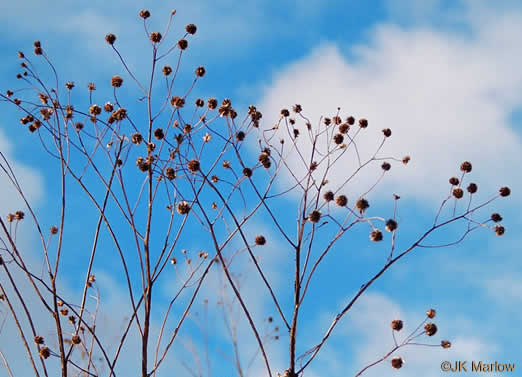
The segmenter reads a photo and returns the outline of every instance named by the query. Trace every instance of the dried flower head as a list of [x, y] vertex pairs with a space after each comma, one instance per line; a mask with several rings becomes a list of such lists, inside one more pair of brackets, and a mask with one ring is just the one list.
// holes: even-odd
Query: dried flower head
[[328, 192], [324, 193], [323, 197], [325, 201], [329, 202], [333, 200], [334, 200], [334, 193], [331, 191], [326, 191]]
[[105, 36], [105, 38], [106, 42], [111, 45], [113, 45], [116, 39], [116, 36], [114, 34], [110, 33]]
[[460, 167], [460, 170], [465, 173], [468, 173], [472, 171], [472, 164], [468, 161], [466, 161], [462, 163]]
[[359, 126], [362, 128], [367, 128], [368, 126], [368, 120], [364, 118], [361, 118], [359, 121]]
[[308, 218], [310, 222], [316, 223], [320, 220], [321, 216], [321, 212], [317, 210], [313, 210], [309, 215]]
[[451, 346], [451, 342], [447, 340], [442, 340], [441, 343], [441, 347], [445, 349], [450, 348]]
[[511, 191], [509, 187], [502, 187], [499, 189], [499, 193], [501, 195], [499, 196], [506, 197], [510, 195]]
[[36, 47], [34, 50], [35, 55], [42, 55], [43, 53], [43, 51], [41, 47]]
[[19, 221], [24, 219], [25, 215], [23, 211], [19, 210], [15, 212], [15, 216], [16, 220], [18, 220]]
[[411, 159], [410, 156], [404, 156], [402, 160], [402, 163], [406, 165], [410, 160]]
[[196, 76], [199, 77], [203, 77], [205, 75], [206, 71], [204, 67], [203, 66], [199, 66], [195, 71]]
[[190, 210], [190, 206], [188, 202], [184, 201], [181, 202], [177, 204], [177, 211], [179, 214], [184, 215], [188, 214]]
[[295, 104], [292, 109], [294, 109], [292, 110], [296, 113], [301, 113], [302, 109], [302, 106], [299, 104]]
[[325, 117], [323, 121], [326, 126], [329, 126], [331, 123], [331, 119], [329, 117]]
[[161, 33], [159, 32], [152, 32], [150, 35], [150, 40], [154, 43], [159, 43], [161, 41], [162, 37]]
[[339, 131], [341, 134], [345, 134], [349, 131], [350, 127], [350, 125], [346, 123], [344, 123], [339, 126]]
[[83, 123], [79, 122], [75, 123], [75, 129], [78, 131], [82, 130], [84, 126]]
[[141, 134], [139, 133], [134, 133], [133, 135], [132, 133], [131, 139], [132, 143], [138, 145], [143, 141], [143, 138]]
[[77, 345], [81, 343], [81, 341], [80, 337], [76, 334], [72, 336], [71, 341], [72, 344]]
[[368, 201], [366, 199], [362, 198], [356, 202], [356, 207], [359, 211], [361, 214], [370, 206]]
[[236, 135], [236, 140], [239, 141], [243, 141], [246, 135], [245, 134], [243, 131], [239, 131]]
[[53, 235], [57, 234], [58, 232], [58, 228], [56, 226], [52, 226], [50, 229], [50, 233]]
[[437, 330], [437, 326], [433, 323], [427, 323], [424, 327], [424, 329], [426, 333], [428, 336], [432, 336], [436, 334]]
[[194, 35], [196, 33], [197, 29], [196, 25], [192, 24], [188, 24], [185, 28], [186, 32], [192, 35]]
[[231, 164], [230, 161], [226, 160], [225, 160], [222, 165], [224, 167], [222, 168], [229, 169], [231, 168]]
[[501, 236], [505, 233], [505, 229], [504, 226], [500, 225], [496, 225], [494, 228], [494, 230], [497, 235], [497, 236]]
[[165, 136], [163, 129], [159, 128], [157, 128], [154, 132], [154, 137], [158, 140], [160, 140], [164, 138]]
[[387, 162], [384, 162], [381, 166], [381, 168], [385, 171], [389, 171], [391, 168], [391, 164]]
[[255, 244], [261, 246], [262, 246], [266, 244], [266, 240], [264, 236], [263, 235], [260, 235], [256, 236], [255, 240]]
[[391, 366], [395, 369], [399, 369], [403, 366], [404, 362], [404, 360], [400, 357], [393, 357], [391, 360]]
[[104, 110], [107, 112], [112, 112], [114, 109], [114, 105], [109, 102], [106, 102], [104, 106]]
[[139, 16], [144, 19], [146, 19], [150, 17], [150, 12], [148, 10], [144, 9], [139, 12]]
[[179, 40], [177, 44], [180, 49], [181, 50], [185, 50], [188, 46], [188, 41], [184, 39], [180, 39], [182, 40]]
[[245, 167], [242, 172], [243, 172], [243, 175], [247, 177], [251, 177], [253, 173], [251, 168]]
[[370, 234], [370, 240], [376, 242], [382, 241], [383, 237], [383, 235], [381, 231], [377, 229], [374, 229]]
[[100, 115], [102, 110], [101, 107], [95, 104], [89, 107], [89, 113], [94, 116]]
[[216, 109], [218, 104], [218, 102], [216, 98], [209, 98], [208, 101], [208, 108], [212, 110]]
[[477, 184], [473, 183], [470, 183], [467, 188], [467, 191], [471, 194], [473, 194], [477, 192], [478, 188]]
[[336, 199], [336, 204], [341, 207], [342, 207], [346, 206], [348, 202], [348, 198], [344, 195], [338, 195]]
[[111, 78], [111, 85], [116, 88], [118, 88], [122, 86], [123, 80], [120, 76], [116, 75]]
[[176, 178], [175, 168], [170, 167], [165, 170], [165, 176], [166, 176], [168, 180], [172, 180]]
[[387, 129], [383, 129], [382, 131], [385, 137], [390, 137], [392, 133], [391, 129], [389, 128], [385, 128]]
[[502, 216], [498, 213], [493, 213], [491, 216], [491, 220], [495, 222], [499, 222], [503, 220]]
[[464, 191], [460, 188], [455, 188], [453, 191], [453, 196], [457, 199], [461, 199], [463, 197], [464, 193]]
[[344, 140], [344, 136], [340, 133], [338, 134], [336, 134], [333, 139], [335, 144], [339, 145], [342, 144]]
[[449, 179], [449, 183], [454, 186], [457, 186], [459, 183], [460, 182], [458, 178], [456, 177], [452, 177]]
[[162, 71], [165, 76], [169, 76], [172, 72], [172, 68], [170, 66], [166, 65], [165, 65], [162, 70]]
[[43, 359], [47, 359], [50, 355], [50, 349], [47, 347], [45, 346], [41, 348], [39, 354]]
[[34, 339], [35, 344], [44, 344], [44, 338], [41, 336], [35, 336]]
[[72, 90], [73, 89], [75, 85], [74, 86], [74, 82], [66, 82], [65, 86], [68, 90]]
[[390, 220], [387, 220], [385, 228], [388, 232], [392, 232], [396, 230], [398, 227], [398, 226], [397, 222], [393, 219], [388, 219]]
[[60, 313], [64, 316], [68, 315], [68, 309], [66, 308], [64, 308], [60, 310]]
[[396, 319], [392, 321], [391, 324], [392, 329], [396, 331], [400, 331], [403, 327], [403, 321], [399, 319]]
[[177, 108], [181, 108], [184, 106], [185, 102], [184, 98], [177, 96], [173, 96], [170, 101], [171, 105]]
[[193, 159], [188, 162], [187, 166], [190, 171], [194, 173], [200, 170], [200, 162], [197, 160], [195, 159]]
[[95, 90], [96, 90], [95, 84], [91, 82], [87, 84], [89, 85], [87, 86], [89, 91], [91, 92]]
[[434, 318], [436, 314], [436, 310], [432, 308], [428, 310], [427, 310], [426, 314], [428, 318], [432, 319]]

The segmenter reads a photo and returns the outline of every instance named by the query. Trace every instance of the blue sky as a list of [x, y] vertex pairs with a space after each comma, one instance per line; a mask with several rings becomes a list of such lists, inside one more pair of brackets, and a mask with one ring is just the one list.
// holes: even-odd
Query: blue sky
[[[262, 127], [270, 128], [279, 118], [280, 109], [300, 102], [311, 121], [334, 114], [339, 106], [342, 114], [369, 118], [370, 125], [358, 148], [370, 157], [381, 129], [389, 126], [394, 133], [386, 145], [386, 155], [412, 155], [409, 165], [395, 164], [371, 196], [371, 215], [389, 217], [393, 210], [392, 192], [400, 195], [398, 247], [407, 247], [430, 225], [441, 201], [449, 191], [448, 178], [457, 174], [461, 161], [470, 160], [474, 167], [469, 179], [479, 184], [477, 203], [491, 198], [503, 184], [513, 188], [510, 198], [495, 201], [479, 218], [487, 218], [491, 212], [501, 212], [507, 231], [501, 238], [488, 229], [478, 230], [459, 245], [441, 249], [419, 249], [400, 261], [377, 282], [342, 321], [332, 339], [304, 375], [353, 375], [368, 363], [381, 357], [392, 343], [388, 322], [399, 316], [410, 330], [423, 320], [426, 309], [436, 307], [439, 333], [430, 340], [451, 339], [452, 349], [413, 347], [400, 353], [406, 361], [401, 376], [441, 376], [440, 363], [445, 360], [477, 360], [522, 363], [519, 352], [521, 331], [517, 321], [522, 303], [522, 259], [520, 255], [520, 189], [522, 77], [519, 43], [522, 37], [522, 7], [513, 1], [490, 3], [483, 1], [412, 1], [324, 2], [315, 0], [304, 3], [247, 1], [239, 3], [199, 1], [178, 5], [172, 33], [179, 35], [187, 23], [195, 23], [199, 30], [191, 41], [181, 68], [191, 74], [197, 65], [204, 65], [208, 72], [195, 91], [203, 97], [231, 98], [238, 112], [245, 115], [248, 105], [255, 104], [263, 113]], [[103, 38], [108, 31], [118, 35], [118, 48], [141, 80], [149, 67], [147, 42], [136, 13], [143, 8], [151, 9], [150, 30], [162, 30], [173, 5], [159, 0], [153, 6], [137, 1], [90, 2], [86, 7], [59, 0], [51, 6], [29, 1], [7, 4], [0, 15], [2, 36], [0, 42], [2, 89], [16, 88], [17, 50], [30, 51], [34, 40], [39, 39], [57, 67], [62, 82], [73, 80], [82, 91], [90, 80], [97, 84], [97, 97], [107, 96], [110, 76], [125, 73]], [[368, 229], [362, 228], [345, 237], [320, 268], [303, 309], [300, 353], [316, 344], [337, 313], [368, 278], [384, 263], [390, 240], [389, 234], [379, 246], [368, 241]], [[47, 157], [19, 125], [19, 114], [11, 107], [2, 103], [4, 117], [0, 122], [0, 150], [9, 156], [45, 224], [53, 224], [59, 215], [51, 199], [57, 191], [57, 170], [44, 162]], [[293, 257], [260, 213], [247, 230], [253, 235], [262, 228], [270, 240], [261, 258], [287, 311], [291, 308], [291, 283], [284, 276]], [[115, 275], [117, 259], [108, 252], [96, 268], [107, 329], [119, 322], [109, 314], [125, 305], [125, 286]], [[247, 300], [260, 324], [275, 311], [253, 273], [244, 283]], [[77, 237], [91, 238], [82, 231], [97, 218], [82, 203], [73, 201], [71, 219], [84, 212], [83, 220], [71, 222], [66, 242], [74, 249]], [[64, 284], [73, 296], [82, 283], [76, 278], [77, 254], [64, 258]], [[286, 369], [286, 338], [283, 330], [280, 340], [267, 346], [277, 372]], [[221, 318], [211, 317], [212, 345], [231, 351]], [[350, 199], [375, 182], [377, 164], [345, 190]], [[256, 346], [247, 325], [240, 319], [238, 332], [245, 360]], [[20, 206], [16, 193], [7, 190], [0, 200], [2, 216]], [[457, 239], [463, 228], [456, 225], [430, 239], [435, 244]], [[354, 164], [355, 154], [352, 159], [331, 172], [331, 186], [340, 183]], [[234, 373], [232, 366], [214, 353], [214, 377]], [[220, 276], [214, 275], [201, 297], [215, 297]], [[185, 342], [192, 337], [199, 348], [197, 327], [190, 322], [182, 335]], [[387, 362], [366, 372], [367, 377], [392, 373]], [[159, 307], [164, 309], [172, 281], [167, 279], [161, 290]], [[282, 210], [278, 215], [293, 227], [296, 213]], [[192, 250], [208, 247], [191, 237], [183, 247]], [[0, 348], [9, 343], [9, 326], [0, 333]], [[290, 196], [278, 208], [297, 207], [297, 198]], [[192, 356], [181, 343], [175, 346], [181, 358]], [[22, 240], [29, 251], [38, 244], [35, 237]], [[261, 365], [255, 363], [250, 375], [265, 375]], [[247, 259], [238, 259], [237, 270], [250, 268]], [[123, 372], [131, 371], [132, 357], [127, 356]], [[300, 161], [291, 157], [288, 164], [297, 170]], [[13, 365], [23, 368], [22, 360], [13, 355]], [[178, 361], [172, 358], [168, 368], [180, 368]], [[191, 79], [182, 77], [179, 82], [184, 87]], [[27, 223], [22, 231], [32, 234]]]

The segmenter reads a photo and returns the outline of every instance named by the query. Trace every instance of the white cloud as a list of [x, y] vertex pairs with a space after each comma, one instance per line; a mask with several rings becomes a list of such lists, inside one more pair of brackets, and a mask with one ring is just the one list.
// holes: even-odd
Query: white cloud
[[[460, 162], [470, 160], [475, 167], [471, 179], [479, 184], [480, 193], [494, 194], [500, 185], [516, 181], [511, 170], [522, 157], [520, 137], [514, 131], [509, 116], [522, 104], [522, 73], [518, 68], [522, 63], [522, 54], [516, 52], [519, 41], [522, 37], [522, 17], [518, 12], [498, 14], [486, 21], [470, 23], [471, 34], [438, 31], [434, 29], [418, 27], [407, 29], [392, 25], [382, 25], [375, 29], [368, 45], [359, 45], [347, 50], [342, 46], [327, 43], [312, 51], [309, 55], [278, 72], [264, 91], [259, 107], [264, 115], [265, 124], [270, 126], [276, 122], [281, 108], [298, 103], [303, 106], [303, 112], [316, 128], [320, 115], [333, 116], [340, 105], [343, 118], [348, 115], [369, 118], [369, 128], [361, 133], [358, 146], [363, 158], [371, 156], [382, 137], [381, 129], [389, 127], [393, 132], [380, 155], [401, 157], [408, 153], [412, 158], [410, 165], [405, 167], [396, 162], [385, 179], [397, 192], [409, 197], [440, 200], [448, 188], [447, 179], [458, 172]], [[335, 187], [356, 168], [356, 155], [347, 153], [349, 157], [331, 170], [329, 180]], [[380, 172], [380, 163], [375, 163], [357, 179], [358, 189], [354, 190], [358, 195], [374, 183]], [[303, 171], [297, 153], [293, 153], [289, 158], [291, 169]], [[306, 156], [310, 155], [311, 147], [307, 137], [303, 136], [299, 143]], [[305, 126], [300, 124], [301, 134], [305, 134]], [[289, 139], [285, 132], [281, 132], [282, 137]]]

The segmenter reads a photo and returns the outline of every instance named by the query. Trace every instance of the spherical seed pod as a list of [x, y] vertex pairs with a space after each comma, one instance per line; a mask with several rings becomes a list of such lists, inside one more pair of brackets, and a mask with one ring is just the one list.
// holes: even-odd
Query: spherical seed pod
[[362, 198], [356, 202], [356, 207], [359, 211], [362, 214], [365, 210], [369, 208], [369, 203], [366, 199]]
[[427, 317], [431, 319], [435, 317], [436, 313], [436, 310], [432, 308], [430, 308], [426, 313]]
[[264, 236], [263, 235], [260, 235], [256, 236], [255, 240], [255, 244], [261, 246], [262, 246], [266, 244], [266, 240]]
[[346, 206], [348, 202], [348, 198], [344, 195], [338, 195], [336, 199], [336, 204], [341, 207], [342, 207]]
[[375, 230], [373, 230], [370, 234], [370, 240], [374, 242], [377, 242], [382, 241], [383, 237], [383, 235], [381, 231], [377, 229]]
[[473, 194], [477, 192], [478, 188], [477, 184], [473, 183], [470, 183], [467, 188], [467, 191], [471, 194]]
[[188, 24], [185, 29], [187, 33], [192, 34], [190, 35], [194, 35], [196, 33], [197, 29], [196, 25], [194, 24]]
[[116, 88], [118, 88], [122, 86], [123, 80], [120, 76], [116, 75], [111, 78], [111, 85]]
[[197, 77], [203, 77], [205, 75], [206, 71], [204, 67], [203, 66], [200, 66], [196, 69], [195, 73]]
[[184, 39], [180, 39], [182, 40], [179, 40], [177, 44], [180, 50], [185, 50], [188, 46], [188, 41]]
[[470, 173], [472, 170], [472, 164], [468, 161], [464, 161], [461, 165], [459, 169], [465, 173]]
[[460, 182], [458, 178], [456, 177], [452, 177], [449, 179], [449, 183], [454, 186], [457, 186], [459, 183]]
[[491, 220], [495, 222], [499, 222], [503, 220], [502, 216], [498, 213], [493, 213], [491, 216]]
[[453, 196], [457, 199], [461, 199], [463, 197], [464, 193], [462, 189], [460, 188], [455, 188], [453, 191]]
[[389, 171], [391, 168], [391, 164], [387, 162], [384, 162], [381, 166], [381, 168], [385, 171]]
[[170, 66], [166, 65], [165, 65], [162, 70], [162, 71], [165, 76], [169, 76], [172, 72], [172, 68]]
[[387, 220], [385, 228], [388, 232], [392, 232], [396, 230], [398, 227], [398, 226], [397, 222], [393, 219], [388, 219], [390, 220]]
[[134, 133], [133, 135], [132, 133], [131, 139], [132, 143], [137, 145], [141, 143], [143, 140], [143, 138], [141, 134], [139, 133]]
[[165, 175], [167, 178], [167, 179], [171, 181], [172, 180], [176, 178], [175, 168], [170, 167], [165, 170]]
[[445, 349], [450, 348], [452, 343], [447, 340], [442, 340], [441, 343], [441, 347]]
[[188, 162], [187, 166], [190, 171], [194, 173], [200, 170], [200, 163], [198, 160], [194, 159]]
[[159, 128], [157, 128], [154, 132], [154, 137], [158, 140], [162, 140], [165, 136], [163, 129]]
[[321, 216], [321, 212], [317, 210], [315, 210], [311, 212], [308, 217], [309, 219], [312, 223], [316, 223], [320, 220]]
[[344, 136], [340, 133], [338, 134], [337, 134], [333, 137], [334, 143], [338, 145], [342, 144], [344, 140]]
[[139, 16], [144, 19], [146, 19], [150, 17], [150, 12], [148, 10], [144, 9], [140, 11]]
[[437, 330], [437, 326], [433, 323], [427, 323], [424, 327], [424, 329], [426, 333], [428, 336], [432, 336], [436, 334]]
[[391, 366], [395, 369], [399, 369], [403, 366], [404, 362], [404, 360], [400, 357], [393, 357], [391, 360]]
[[246, 135], [243, 131], [239, 131], [236, 135], [236, 140], [238, 141], [242, 141], [244, 140]]
[[177, 212], [181, 215], [187, 215], [190, 211], [190, 206], [188, 202], [184, 201], [181, 202], [177, 204]]
[[154, 43], [159, 43], [161, 41], [162, 37], [161, 33], [159, 32], [152, 32], [150, 35], [150, 40]]
[[382, 131], [385, 137], [390, 137], [392, 133], [391, 129], [389, 128], [385, 128], [387, 129], [383, 129]]
[[325, 201], [329, 202], [333, 200], [334, 200], [334, 193], [331, 191], [326, 191], [328, 192], [324, 193], [323, 198]]
[[75, 335], [72, 336], [71, 340], [72, 344], [77, 345], [81, 343], [81, 340], [79, 336], [75, 334]]
[[495, 226], [494, 230], [497, 236], [501, 236], [505, 233], [505, 229], [504, 226], [500, 225], [496, 225], [498, 226]]
[[364, 118], [361, 118], [359, 121], [359, 127], [362, 128], [367, 128], [368, 126], [368, 120]]
[[511, 191], [509, 187], [502, 187], [499, 189], [499, 193], [501, 195], [499, 196], [506, 197], [510, 195]]
[[399, 319], [396, 319], [392, 321], [391, 324], [392, 329], [396, 331], [400, 331], [403, 327], [403, 321]]
[[40, 355], [43, 359], [47, 359], [50, 355], [50, 349], [47, 347], [45, 346], [41, 348], [39, 353]]
[[280, 112], [283, 117], [287, 117], [291, 114], [290, 113], [288, 109], [282, 109], [281, 112]]
[[251, 177], [253, 173], [251, 168], [245, 167], [243, 170], [243, 175], [247, 177]]

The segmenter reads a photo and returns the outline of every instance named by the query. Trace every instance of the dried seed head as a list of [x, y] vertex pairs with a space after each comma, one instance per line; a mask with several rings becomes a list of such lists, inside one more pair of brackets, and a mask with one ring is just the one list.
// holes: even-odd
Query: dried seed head
[[342, 207], [346, 206], [348, 202], [348, 198], [344, 195], [338, 195], [336, 199], [336, 204], [341, 207]]
[[252, 173], [252, 169], [245, 167], [243, 170], [243, 175], [247, 177], [251, 177], [253, 172]]
[[116, 36], [114, 34], [110, 33], [105, 36], [105, 38], [106, 42], [111, 45], [113, 45], [116, 39]]
[[214, 174], [211, 178], [211, 179], [213, 183], [217, 183], [219, 181], [219, 177], [215, 175]]
[[341, 134], [345, 134], [349, 131], [350, 127], [350, 125], [346, 123], [344, 123], [339, 126], [339, 131]]
[[349, 125], [353, 125], [355, 122], [355, 118], [353, 116], [349, 116], [346, 120], [346, 121], [348, 124]]
[[169, 76], [172, 72], [172, 68], [169, 66], [167, 65], [163, 67], [162, 71], [165, 76]]
[[359, 211], [361, 214], [370, 206], [368, 201], [366, 199], [362, 198], [356, 202], [356, 207]]
[[35, 344], [44, 344], [44, 338], [41, 336], [35, 336], [34, 339]]
[[368, 126], [368, 120], [364, 118], [363, 118], [359, 120], [359, 126], [362, 128], [367, 128]]
[[383, 235], [381, 231], [377, 229], [374, 229], [370, 234], [370, 240], [376, 242], [382, 241], [383, 237]]
[[290, 114], [289, 110], [285, 108], [282, 108], [280, 112], [283, 117], [288, 117]]
[[222, 165], [224, 167], [222, 168], [229, 169], [231, 168], [231, 164], [230, 161], [226, 160], [225, 160]]
[[154, 43], [159, 43], [161, 41], [162, 37], [161, 33], [159, 32], [152, 32], [150, 35], [150, 40]]
[[460, 167], [460, 170], [464, 172], [464, 173], [468, 173], [472, 171], [472, 164], [468, 161], [466, 161], [462, 163]]
[[391, 164], [387, 162], [384, 162], [381, 166], [381, 168], [385, 171], [389, 171], [391, 168]]
[[197, 160], [195, 159], [193, 159], [188, 162], [187, 166], [190, 171], [194, 173], [200, 170], [200, 162]]
[[321, 212], [317, 210], [313, 210], [309, 215], [308, 217], [311, 222], [316, 223], [320, 220], [321, 216]]
[[196, 69], [195, 73], [197, 77], [203, 77], [205, 75], [206, 71], [204, 67], [203, 66], [200, 66]]
[[96, 105], [91, 105], [89, 108], [89, 113], [94, 116], [100, 115], [102, 110], [101, 107], [95, 104]]
[[107, 112], [112, 112], [114, 109], [114, 105], [109, 102], [106, 102], [104, 106], [104, 110]]
[[159, 128], [157, 128], [154, 132], [154, 137], [158, 140], [162, 140], [165, 136], [163, 129]]
[[122, 86], [123, 80], [120, 76], [116, 75], [111, 78], [111, 85], [116, 88], [118, 88]]
[[65, 86], [68, 90], [72, 90], [73, 89], [75, 85], [74, 86], [74, 82], [66, 82]]
[[324, 122], [325, 125], [328, 126], [331, 124], [331, 119], [327, 117], [325, 117], [323, 122]]
[[455, 188], [453, 191], [453, 196], [457, 199], [461, 199], [463, 197], [464, 193], [464, 191], [460, 188]]
[[41, 47], [36, 47], [34, 50], [35, 55], [42, 55], [43, 53], [43, 51]]
[[134, 133], [133, 135], [132, 133], [131, 139], [132, 143], [138, 145], [143, 141], [143, 138], [141, 134], [139, 133]]
[[390, 137], [392, 133], [391, 129], [389, 128], [385, 128], [387, 129], [383, 129], [382, 131], [385, 137]]
[[449, 183], [454, 186], [457, 186], [459, 183], [460, 182], [458, 178], [456, 177], [452, 177], [449, 179]]
[[501, 236], [505, 233], [505, 229], [504, 226], [500, 225], [496, 225], [494, 228], [494, 230], [497, 235], [497, 236]]
[[204, 102], [203, 99], [199, 98], [197, 98], [195, 102], [195, 105], [198, 107], [202, 107], [204, 106]]
[[188, 33], [192, 35], [194, 35], [196, 33], [197, 29], [196, 25], [192, 24], [188, 24], [185, 29], [187, 33]]
[[177, 108], [181, 108], [184, 106], [185, 102], [184, 98], [177, 96], [173, 96], [170, 101], [171, 105]]
[[402, 160], [402, 163], [406, 165], [410, 160], [411, 159], [410, 156], [404, 156]]
[[144, 19], [146, 19], [150, 17], [150, 12], [148, 10], [144, 9], [140, 11], [139, 16]]
[[58, 228], [56, 226], [52, 226], [50, 229], [50, 233], [53, 235], [57, 234], [58, 232]]
[[334, 193], [331, 191], [326, 191], [328, 192], [324, 193], [323, 197], [325, 201], [329, 202], [333, 200], [334, 200]]
[[40, 355], [43, 359], [47, 359], [50, 355], [50, 349], [47, 347], [45, 346], [41, 348], [39, 353]]
[[491, 216], [491, 220], [495, 222], [499, 222], [503, 220], [502, 216], [498, 213], [493, 213]]
[[23, 52], [21, 51], [19, 51], [18, 54], [17, 54], [20, 59], [26, 58], [25, 57], [25, 56]]
[[60, 313], [64, 316], [68, 315], [68, 309], [66, 308], [64, 308], [60, 310]]
[[295, 104], [293, 107], [293, 111], [296, 113], [301, 113], [302, 109], [302, 106], [299, 104]]
[[91, 92], [95, 90], [96, 90], [95, 84], [91, 82], [90, 82], [87, 87], [89, 88], [87, 89]]
[[84, 126], [83, 123], [79, 122], [75, 123], [75, 129], [78, 131], [82, 130]]
[[393, 357], [391, 360], [391, 366], [395, 369], [399, 369], [403, 366], [404, 362], [404, 360], [400, 357]]
[[396, 331], [400, 331], [403, 327], [403, 321], [399, 319], [396, 319], [392, 321], [391, 324], [392, 329]]
[[113, 118], [114, 119], [118, 121], [121, 121], [126, 118], [126, 114], [127, 112], [125, 108], [119, 108], [118, 110], [114, 111], [111, 115]]
[[191, 132], [192, 130], [192, 125], [187, 123], [187, 124], [184, 125], [183, 130], [184, 134], [187, 134]]
[[264, 236], [263, 235], [260, 235], [256, 236], [255, 240], [255, 244], [261, 246], [262, 246], [266, 244], [266, 240]]
[[15, 212], [15, 216], [16, 220], [18, 220], [19, 221], [24, 219], [25, 215], [23, 211], [19, 210]]
[[236, 140], [239, 141], [243, 141], [246, 135], [245, 134], [243, 131], [239, 131], [236, 135]]
[[294, 128], [293, 131], [294, 138], [297, 138], [298, 137], [300, 133], [298, 129]]
[[335, 143], [335, 144], [339, 145], [343, 143], [344, 139], [344, 136], [340, 133], [338, 134], [336, 134], [333, 139]]
[[81, 343], [81, 341], [80, 337], [76, 334], [72, 336], [71, 340], [72, 344], [77, 345]]
[[501, 195], [499, 196], [506, 197], [510, 195], [511, 191], [509, 187], [502, 187], [499, 189], [499, 193]]
[[431, 308], [432, 309], [427, 310], [426, 314], [428, 318], [432, 319], [434, 318], [436, 314], [436, 310]]
[[473, 183], [470, 183], [467, 188], [467, 191], [471, 194], [473, 194], [477, 192], [478, 188], [477, 184]]
[[451, 346], [451, 342], [447, 340], [442, 340], [441, 343], [441, 347], [445, 349], [450, 348]]
[[188, 46], [188, 41], [184, 39], [180, 39], [182, 40], [179, 40], [177, 44], [180, 49], [181, 50], [185, 50]]
[[437, 330], [437, 326], [433, 323], [427, 323], [424, 327], [425, 331], [428, 336], [432, 336], [436, 334]]
[[332, 120], [335, 125], [340, 125], [342, 123], [342, 119], [338, 116], [337, 115], [333, 117]]
[[389, 219], [386, 223], [385, 229], [389, 232], [393, 232], [394, 231], [398, 228], [398, 226], [397, 222], [393, 219]]
[[218, 104], [218, 102], [216, 98], [209, 98], [208, 101], [208, 108], [212, 110], [216, 109]]
[[7, 216], [7, 220], [10, 224], [11, 223], [15, 220], [15, 215], [11, 213], [10, 212]]
[[176, 174], [174, 168], [170, 167], [165, 170], [165, 174], [168, 180], [172, 180], [176, 178]]
[[184, 215], [188, 214], [190, 210], [190, 206], [188, 202], [184, 201], [181, 202], [177, 204], [177, 211], [179, 214]]

